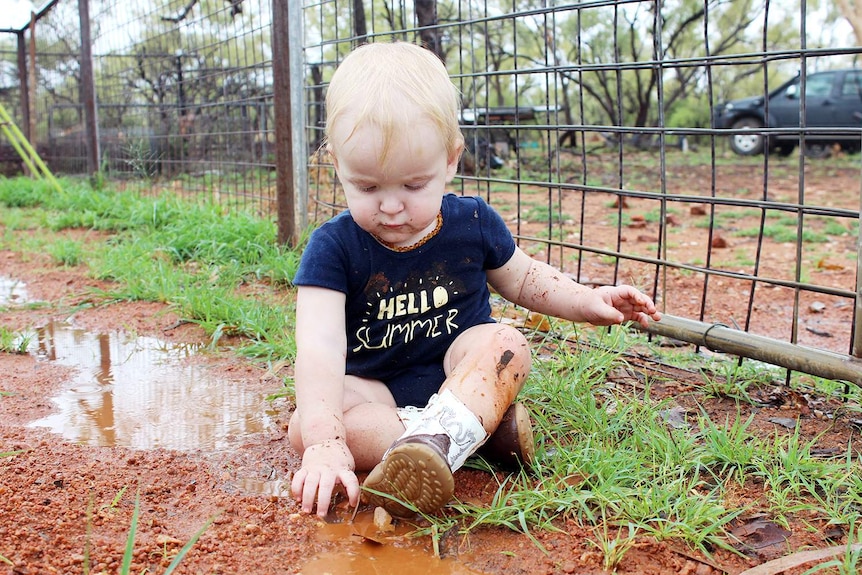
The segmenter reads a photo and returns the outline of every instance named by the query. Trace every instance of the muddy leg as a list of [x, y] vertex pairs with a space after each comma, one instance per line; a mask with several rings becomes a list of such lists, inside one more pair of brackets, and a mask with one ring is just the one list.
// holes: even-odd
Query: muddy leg
[[[395, 402], [385, 385], [380, 382], [347, 375], [345, 382], [343, 423], [347, 433], [347, 444], [355, 459], [356, 471], [367, 471], [373, 468], [381, 459], [385, 451], [404, 431], [404, 426], [396, 411]], [[303, 453], [305, 448], [303, 444], [300, 429], [301, 414], [298, 409], [291, 418], [288, 428], [288, 437], [293, 448], [299, 453]]]
[[478, 417], [487, 433], [494, 433], [504, 414], [520, 391], [530, 370], [531, 356], [529, 345], [524, 336], [513, 327], [496, 324], [484, 324], [470, 329], [456, 339], [443, 360], [447, 378], [441, 389], [448, 389]]

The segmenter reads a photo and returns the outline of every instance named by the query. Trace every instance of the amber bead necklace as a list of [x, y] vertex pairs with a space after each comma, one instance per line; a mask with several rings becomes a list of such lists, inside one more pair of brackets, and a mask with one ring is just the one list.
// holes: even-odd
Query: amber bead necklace
[[389, 249], [399, 253], [411, 251], [422, 246], [439, 233], [443, 223], [442, 211], [437, 214], [435, 227], [425, 236], [413, 244], [406, 246], [398, 246], [384, 240], [374, 234], [371, 235], [381, 244]]

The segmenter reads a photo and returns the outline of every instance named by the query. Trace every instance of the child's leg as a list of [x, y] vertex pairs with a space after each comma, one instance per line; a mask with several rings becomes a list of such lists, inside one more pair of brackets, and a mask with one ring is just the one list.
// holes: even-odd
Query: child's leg
[[443, 359], [447, 378], [440, 390], [449, 389], [479, 419], [487, 433], [492, 433], [497, 427], [503, 415], [519, 393], [530, 370], [531, 356], [529, 345], [524, 336], [513, 327], [494, 323], [479, 325], [467, 331], [457, 338]]
[[[454, 491], [452, 472], [461, 466], [468, 456], [474, 452], [497, 427], [504, 414], [522, 387], [530, 367], [530, 351], [525, 338], [514, 328], [497, 324], [487, 324], [473, 327], [457, 338], [444, 358], [444, 366], [447, 376], [439, 394], [433, 397], [420, 417], [408, 426], [404, 434], [393, 445], [379, 465], [372, 470], [364, 485], [368, 489], [388, 494], [412, 504], [422, 512], [432, 513], [447, 503]], [[371, 493], [368, 497], [372, 504], [385, 506], [392, 513], [401, 515], [410, 514], [408, 510], [384, 496]]]
[[[395, 402], [387, 387], [382, 382], [346, 375], [344, 398], [344, 425], [347, 432], [347, 443], [355, 462], [356, 471], [368, 471], [379, 463], [384, 453], [404, 431], [404, 426], [396, 411]], [[302, 441], [300, 423], [302, 415], [298, 408], [291, 417], [288, 427], [288, 437], [294, 449], [301, 454], [305, 448]]]

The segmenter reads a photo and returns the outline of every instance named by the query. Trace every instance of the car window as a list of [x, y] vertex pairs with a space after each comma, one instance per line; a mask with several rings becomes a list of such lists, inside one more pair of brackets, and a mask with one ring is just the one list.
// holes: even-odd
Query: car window
[[845, 97], [850, 97], [862, 99], [862, 72], [848, 72], [845, 77], [844, 83], [842, 87], [841, 95]]
[[805, 92], [807, 97], [824, 97], [828, 96], [832, 93], [832, 89], [834, 78], [834, 74], [818, 74], [807, 77], [807, 79]]

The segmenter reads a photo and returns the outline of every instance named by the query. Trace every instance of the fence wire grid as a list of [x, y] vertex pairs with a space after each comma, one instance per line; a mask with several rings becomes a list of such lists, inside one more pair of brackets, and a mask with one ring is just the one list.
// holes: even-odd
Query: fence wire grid
[[[279, 201], [275, 182], [285, 167], [275, 161], [279, 113], [274, 101], [274, 34], [284, 38], [299, 63], [289, 68], [291, 85], [300, 87], [287, 124], [302, 132], [294, 138], [295, 172], [281, 176], [300, 182], [297, 221], [321, 222], [344, 208], [343, 196], [328, 159], [319, 151], [325, 115], [322, 104], [328, 80], [341, 59], [359, 43], [399, 40], [420, 43], [441, 56], [463, 97], [462, 125], [468, 149], [452, 191], [482, 196], [505, 217], [522, 248], [587, 285], [631, 283], [651, 294], [667, 313], [843, 355], [862, 357], [856, 323], [858, 304], [861, 119], [836, 125], [805, 124], [806, 105], [813, 107], [818, 72], [855, 68], [862, 52], [846, 19], [832, 9], [755, 0], [606, 0], [561, 4], [525, 1], [421, 0], [286, 1], [282, 0], [89, 0], [101, 168], [106, 175], [274, 215]], [[53, 171], [72, 174], [87, 172], [81, 87], [79, 2], [53, 0], [28, 22], [0, 34], [0, 101], [26, 129]], [[796, 127], [748, 123], [734, 146], [719, 119], [731, 99], [766, 96], [799, 74], [801, 88]], [[5, 145], [1, 148], [7, 174], [20, 169]], [[291, 23], [272, 21], [278, 7], [288, 12]]]

